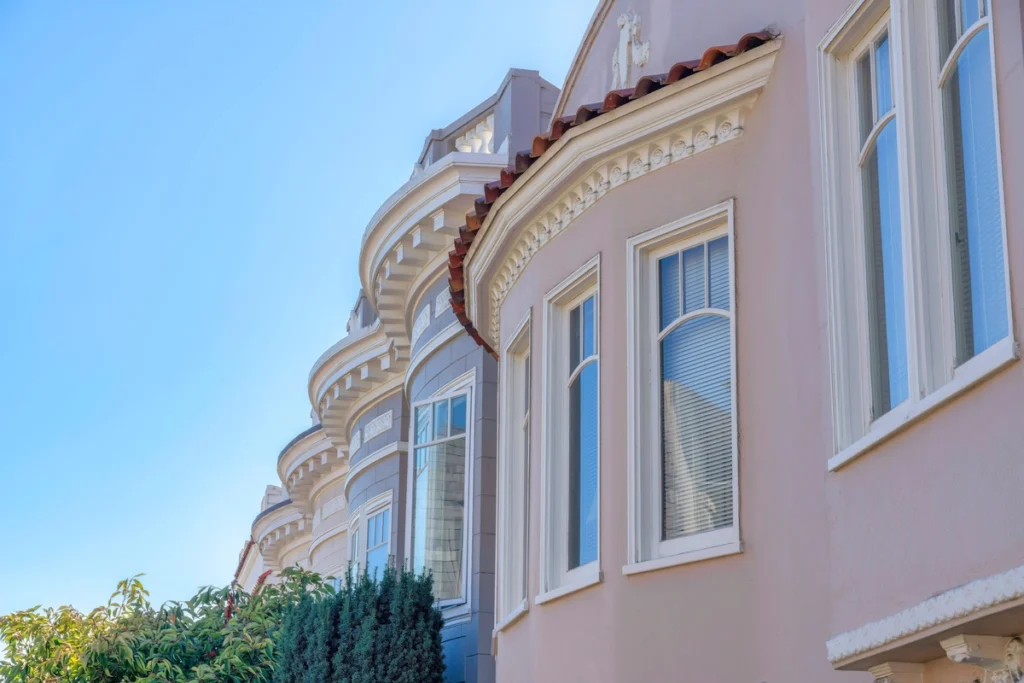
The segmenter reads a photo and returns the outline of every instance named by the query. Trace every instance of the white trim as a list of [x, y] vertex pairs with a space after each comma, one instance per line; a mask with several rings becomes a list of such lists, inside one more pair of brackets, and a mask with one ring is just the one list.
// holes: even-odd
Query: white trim
[[1007, 337], [960, 366], [954, 379], [926, 396], [918, 402], [906, 402], [891, 411], [881, 420], [876, 421], [868, 433], [828, 460], [829, 471], [836, 471], [908, 428], [919, 420], [963, 394], [978, 384], [997, 374], [1020, 358], [1019, 344]]
[[568, 484], [564, 458], [556, 458], [556, 454], [565, 454], [569, 451], [564, 444], [568, 431], [554, 426], [568, 424], [561, 416], [567, 404], [561, 397], [567, 392], [568, 362], [568, 315], [570, 310], [592, 296], [594, 300], [594, 339], [595, 355], [599, 357], [601, 346], [601, 256], [600, 251], [545, 295], [542, 326], [541, 423], [541, 447], [539, 457], [541, 486], [540, 525], [540, 596], [534, 601], [539, 604], [600, 581], [602, 552], [601, 495], [602, 474], [601, 457], [601, 363], [597, 362], [598, 435], [597, 448], [597, 556], [594, 561], [567, 571], [568, 510], [557, 511], [556, 502], [566, 502], [561, 489]]
[[312, 539], [308, 552], [310, 559], [318, 547], [328, 540], [337, 536], [342, 532], [348, 533], [350, 524], [349, 520], [346, 519], [318, 534]]
[[742, 542], [738, 540], [731, 540], [724, 544], [713, 546], [706, 546], [684, 553], [624, 565], [622, 569], [623, 575], [629, 576], [702, 561], [742, 553], [743, 551]]
[[385, 433], [393, 426], [394, 410], [388, 410], [367, 422], [363, 427], [363, 439], [367, 442]]
[[349, 489], [354, 478], [370, 467], [377, 464], [385, 459], [408, 451], [408, 446], [407, 442], [395, 441], [373, 452], [350, 468], [345, 481], [344, 490], [346, 498], [348, 497]]
[[829, 639], [826, 644], [828, 659], [835, 667], [844, 666], [878, 649], [900, 641], [911, 642], [921, 632], [937, 632], [991, 612], [993, 608], [1005, 609], [1024, 599], [1024, 564], [1004, 572], [975, 580], [963, 585], [943, 592], [906, 609], [855, 629], [838, 634]]
[[[737, 338], [735, 243], [735, 200], [729, 200], [630, 238], [626, 241], [627, 435], [627, 563], [622, 572], [629, 574], [692, 562], [742, 551], [740, 525]], [[732, 526], [667, 541], [661, 541], [660, 412], [650, 406], [661, 405], [654, 365], [650, 361], [661, 337], [655, 317], [657, 300], [656, 259], [665, 253], [673, 253], [691, 244], [704, 243], [725, 236], [729, 241], [729, 315], [721, 314], [730, 322], [730, 352], [732, 471]], [[699, 311], [706, 316], [711, 309], [707, 306]]]
[[455, 321], [430, 338], [416, 353], [408, 364], [403, 384], [405, 392], [408, 395], [410, 382], [422, 364], [448, 342], [458, 337], [463, 331], [463, 327], [459, 322]]
[[[532, 308], [528, 308], [503, 347], [501, 356], [504, 362], [500, 363], [499, 419], [497, 489], [495, 598], [494, 611], [499, 624], [509, 623], [520, 610], [528, 609], [529, 581], [529, 521], [530, 481], [529, 444], [518, 440], [524, 422], [532, 418], [531, 406], [524, 406], [524, 395], [532, 377], [520, 379], [525, 358], [529, 358], [532, 376]], [[520, 587], [506, 586], [506, 574], [512, 567], [514, 562], [522, 573]], [[515, 589], [521, 589], [521, 602], [510, 611], [505, 599], [515, 600], [510, 591]], [[522, 538], [509, 538], [513, 528], [512, 517], [522, 524]], [[522, 491], [515, 488], [517, 476], [522, 476]], [[502, 629], [495, 625], [494, 634]], [[532, 433], [526, 433], [526, 440], [530, 439]], [[532, 390], [529, 396], [533, 404]]]
[[[395, 377], [367, 393], [352, 405], [347, 422], [349, 429], [353, 428], [366, 413], [377, 406], [382, 402], [402, 390], [402, 377]], [[350, 449], [350, 459], [353, 454]], [[365, 445], [365, 441], [360, 445]]]
[[781, 40], [771, 41], [570, 129], [494, 203], [466, 259], [467, 314], [495, 348], [499, 345], [501, 304], [534, 255], [604, 195], [617, 186], [742, 136], [746, 121], [771, 75]]
[[514, 624], [527, 614], [529, 610], [529, 600], [524, 598], [519, 605], [512, 610], [508, 615], [496, 623], [492, 630], [492, 637], [497, 636], [498, 633]]
[[579, 568], [581, 572], [571, 581], [538, 595], [534, 599], [534, 603], [538, 605], [545, 604], [603, 582], [603, 574], [595, 561]]

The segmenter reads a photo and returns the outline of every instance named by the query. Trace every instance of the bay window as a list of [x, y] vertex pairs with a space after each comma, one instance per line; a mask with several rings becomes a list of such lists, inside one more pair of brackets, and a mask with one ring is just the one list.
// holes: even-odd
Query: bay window
[[991, 1], [985, 0], [861, 0], [828, 33], [819, 46], [829, 321], [833, 389], [834, 449], [829, 460], [830, 470], [839, 468], [1018, 358], [1011, 325], [993, 54]]

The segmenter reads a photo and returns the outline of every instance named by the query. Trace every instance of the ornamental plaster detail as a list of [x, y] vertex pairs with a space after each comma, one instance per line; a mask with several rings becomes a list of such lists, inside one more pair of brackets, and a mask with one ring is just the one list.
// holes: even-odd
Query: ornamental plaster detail
[[691, 157], [738, 138], [743, 134], [746, 116], [753, 104], [753, 100], [745, 100], [728, 109], [697, 120], [651, 141], [646, 142], [604, 160], [596, 165], [583, 178], [556, 200], [540, 218], [526, 228], [508, 251], [508, 255], [491, 282], [490, 295], [490, 332], [493, 340], [500, 341], [500, 309], [507, 295], [535, 254], [601, 198], [610, 190], [658, 169]]
[[[393, 410], [389, 410], [368, 422], [363, 429], [364, 437], [367, 442], [385, 432], [391, 428], [393, 423]], [[428, 306], [426, 310], [430, 311]]]
[[428, 327], [431, 320], [430, 304], [428, 303], [420, 312], [415, 319], [411, 333], [410, 346], [415, 346], [418, 339]]
[[349, 450], [350, 456], [356, 452], [361, 447], [362, 443], [361, 431], [357, 428], [352, 434], [350, 439], [350, 443]]
[[1005, 572], [976, 580], [959, 587], [946, 591], [902, 611], [847, 632], [836, 635], [826, 642], [828, 658], [833, 664], [946, 623], [1004, 603], [1024, 598], [1024, 566], [1019, 566]]
[[639, 14], [635, 12], [628, 12], [618, 16], [619, 39], [612, 58], [612, 80], [611, 89], [616, 90], [628, 87], [632, 82], [630, 73], [633, 66], [642, 67], [648, 64], [651, 46], [650, 41], [641, 41], [642, 20]]
[[445, 288], [436, 296], [434, 304], [434, 311], [435, 309], [434, 317], [436, 318], [440, 317], [451, 307], [450, 294], [447, 288]]
[[321, 519], [326, 518], [344, 509], [346, 505], [346, 502], [344, 496], [338, 496], [325, 502], [320, 509]]

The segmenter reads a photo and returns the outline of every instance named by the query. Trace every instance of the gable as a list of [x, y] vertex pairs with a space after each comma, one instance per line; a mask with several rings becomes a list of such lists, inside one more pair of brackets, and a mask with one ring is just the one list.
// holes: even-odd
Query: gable
[[737, 35], [775, 24], [777, 10], [761, 0], [732, 0], [727, 4], [714, 0], [600, 0], [570, 68], [554, 113], [555, 118], [574, 112], [582, 105], [601, 102], [609, 90], [632, 87], [642, 76], [664, 74], [678, 61], [699, 58], [707, 46], [734, 43]]

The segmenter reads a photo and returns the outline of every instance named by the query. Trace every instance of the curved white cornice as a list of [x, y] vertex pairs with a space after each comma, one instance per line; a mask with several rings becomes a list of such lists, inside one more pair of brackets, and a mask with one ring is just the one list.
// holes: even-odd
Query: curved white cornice
[[770, 76], [781, 42], [775, 39], [570, 129], [494, 203], [465, 260], [468, 314], [493, 348], [500, 347], [500, 308], [508, 292], [537, 251], [542, 248], [611, 189], [649, 173], [742, 136], [747, 118]]
[[252, 535], [263, 557], [264, 563], [269, 568], [280, 569], [280, 559], [283, 552], [293, 549], [296, 542], [307, 542], [311, 531], [310, 519], [295, 502], [289, 500], [268, 509], [259, 515], [253, 523]]
[[372, 453], [367, 456], [350, 469], [345, 481], [344, 492], [347, 499], [350, 486], [357, 476], [372, 466], [386, 459], [408, 451], [408, 443], [399, 441], [391, 443]]
[[344, 459], [330, 441], [321, 424], [291, 442], [282, 452], [278, 460], [277, 472], [292, 501], [308, 511], [310, 506], [308, 495], [310, 487], [321, 477], [339, 464], [339, 459]]
[[330, 486], [335, 483], [344, 481], [348, 474], [348, 461], [346, 460], [343, 466], [332, 470], [323, 477], [316, 481], [309, 491], [308, 497], [310, 504], [314, 509], [318, 506], [322, 506], [323, 501], [318, 500], [319, 496]]
[[420, 366], [442, 347], [450, 341], [462, 334], [464, 329], [458, 321], [452, 323], [429, 339], [417, 352], [408, 365], [404, 382], [404, 388], [407, 393], [409, 385]]
[[[452, 152], [411, 178], [390, 196], [381, 206], [369, 222], [363, 236], [359, 263], [360, 277], [365, 293], [373, 292], [373, 278], [393, 249], [410, 233], [418, 227], [430, 228], [423, 237], [430, 237], [430, 231], [438, 232], [431, 219], [434, 213], [445, 208], [445, 204], [463, 193], [471, 198], [464, 205], [464, 214], [472, 205], [472, 201], [483, 193], [483, 184], [496, 179], [501, 169], [508, 165], [508, 159], [503, 155], [476, 153]], [[458, 226], [462, 223], [448, 227], [448, 234], [455, 237]]]
[[1024, 600], [1024, 566], [1019, 566], [1005, 572], [976, 580], [941, 593], [900, 612], [830, 638], [826, 644], [829, 661], [836, 667], [844, 667], [873, 653], [880, 648], [888, 649], [925, 632], [937, 632], [989, 613], [993, 609], [1003, 609]]

